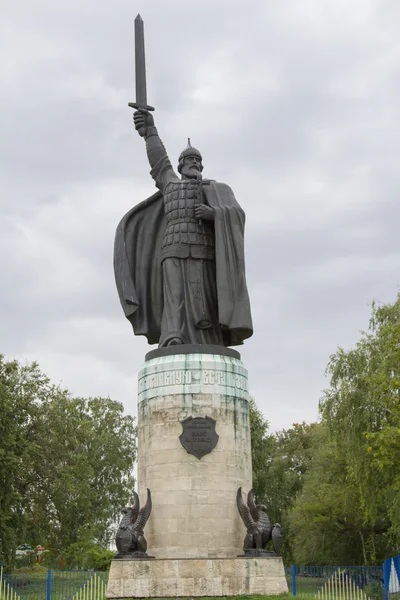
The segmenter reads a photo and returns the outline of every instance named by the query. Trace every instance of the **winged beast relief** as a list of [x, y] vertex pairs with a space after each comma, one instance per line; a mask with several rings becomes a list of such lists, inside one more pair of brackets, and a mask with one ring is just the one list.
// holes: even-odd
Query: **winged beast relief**
[[116, 545], [119, 553], [114, 557], [118, 559], [152, 558], [147, 555], [147, 542], [144, 536], [144, 528], [150, 516], [152, 508], [151, 493], [147, 488], [147, 498], [145, 506], [141, 508], [138, 494], [133, 491], [134, 503], [132, 506], [128, 506], [122, 509], [122, 516], [116, 536]]
[[[250, 490], [247, 496], [247, 506], [242, 498], [242, 488], [240, 487], [237, 492], [237, 505], [240, 515], [247, 530], [246, 536], [244, 540], [243, 549], [245, 555], [274, 556], [280, 554], [281, 546], [281, 526], [277, 523], [272, 526], [267, 513], [267, 507], [261, 503], [256, 505], [253, 490]], [[273, 545], [274, 553], [268, 552], [264, 549], [271, 540]]]

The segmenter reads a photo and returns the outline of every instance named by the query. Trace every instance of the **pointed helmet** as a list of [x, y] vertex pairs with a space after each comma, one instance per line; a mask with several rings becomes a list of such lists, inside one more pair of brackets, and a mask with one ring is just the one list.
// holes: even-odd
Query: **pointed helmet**
[[182, 151], [179, 157], [178, 170], [179, 173], [181, 173], [182, 168], [185, 157], [190, 156], [197, 156], [202, 162], [202, 156], [199, 150], [198, 150], [191, 145], [190, 138], [188, 138], [188, 144], [186, 148]]

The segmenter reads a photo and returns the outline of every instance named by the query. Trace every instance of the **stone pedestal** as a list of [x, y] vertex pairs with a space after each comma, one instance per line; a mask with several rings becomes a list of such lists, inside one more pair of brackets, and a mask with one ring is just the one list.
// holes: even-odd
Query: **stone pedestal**
[[[281, 558], [237, 557], [241, 553], [246, 530], [240, 518], [236, 504], [236, 496], [239, 486], [247, 493], [252, 486], [252, 475], [247, 373], [236, 351], [226, 348], [203, 346], [190, 348], [179, 346], [150, 352], [139, 375], [138, 434], [138, 491], [141, 501], [145, 501], [147, 487], [152, 491], [152, 512], [144, 530], [149, 553], [155, 560], [112, 560], [106, 598], [189, 597], [280, 594], [288, 591]], [[215, 430], [219, 437], [216, 446], [200, 459], [187, 451], [179, 441], [183, 430], [181, 422], [189, 417], [209, 417], [215, 421]]]
[[[148, 359], [139, 374], [138, 440], [138, 489], [140, 498], [145, 499], [146, 487], [151, 490], [153, 506], [152, 513], [145, 531], [149, 552], [157, 558], [235, 557], [241, 552], [245, 531], [236, 506], [236, 491], [241, 486], [247, 491], [252, 487], [252, 477], [247, 372], [235, 351], [227, 350], [230, 355], [196, 353], [161, 356]], [[215, 448], [200, 459], [186, 451], [179, 439], [182, 432], [181, 420], [191, 416], [210, 417], [216, 421], [216, 429], [219, 439]]]
[[108, 598], [189, 597], [249, 595], [278, 595], [288, 592], [282, 560], [278, 558], [254, 558], [218, 559], [182, 559], [135, 561], [112, 561], [106, 596]]

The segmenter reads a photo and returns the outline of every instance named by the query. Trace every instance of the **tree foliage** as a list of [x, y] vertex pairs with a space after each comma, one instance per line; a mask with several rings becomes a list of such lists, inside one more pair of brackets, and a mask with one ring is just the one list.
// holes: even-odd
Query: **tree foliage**
[[309, 467], [312, 455], [312, 446], [317, 424], [294, 424], [292, 428], [278, 432], [273, 434], [269, 433], [269, 423], [256, 405], [255, 401], [251, 398], [250, 405], [250, 417], [252, 446], [253, 488], [258, 502], [262, 502], [268, 506], [268, 513], [272, 522], [278, 522], [282, 525], [283, 539], [283, 555], [287, 563], [292, 559], [292, 537], [288, 515], [293, 504], [302, 487], [304, 477]]
[[330, 386], [320, 402], [321, 414], [346, 463], [346, 469], [349, 479], [359, 492], [360, 510], [364, 524], [370, 528], [368, 560], [373, 561], [380, 558], [375, 549], [381, 535], [385, 536], [387, 553], [393, 552], [392, 546], [400, 543], [400, 294], [395, 303], [381, 306], [373, 304], [368, 333], [364, 332], [354, 349], [347, 352], [340, 348], [330, 359], [327, 372], [331, 375]]
[[268, 433], [269, 429], [269, 424], [263, 414], [258, 408], [254, 398], [250, 398], [249, 408], [250, 418], [251, 443], [252, 461], [252, 469], [253, 487], [256, 498], [260, 501], [265, 499], [265, 496], [268, 485], [268, 468], [270, 464], [273, 450], [274, 442], [273, 436]]
[[331, 357], [326, 371], [330, 376], [330, 383], [320, 402], [321, 422], [319, 440], [315, 445], [301, 491], [297, 496], [289, 515], [290, 526], [293, 536], [292, 551], [296, 562], [306, 564], [379, 564], [384, 559], [398, 552], [400, 537], [400, 406], [399, 401], [400, 379], [400, 296], [395, 303], [378, 307], [374, 303], [368, 332], [363, 332], [360, 339], [353, 349], [346, 351], [341, 347]]
[[115, 555], [115, 551], [108, 550], [101, 546], [90, 541], [84, 541], [82, 542], [75, 542], [63, 550], [61, 554], [61, 563], [64, 568], [73, 570], [78, 567], [82, 569], [92, 569], [98, 571], [104, 571], [109, 569], [111, 562]]
[[[257, 500], [267, 505], [272, 522], [281, 522], [284, 542], [283, 553], [286, 563], [331, 565], [348, 564], [375, 564], [398, 552], [400, 544], [400, 295], [395, 303], [377, 307], [374, 303], [368, 332], [364, 332], [355, 347], [348, 351], [340, 348], [330, 358], [327, 370], [330, 382], [320, 401], [321, 423], [297, 424], [286, 430], [270, 434], [269, 423], [252, 399], [250, 403], [250, 422], [252, 442], [253, 486]], [[104, 398], [73, 398], [64, 390], [51, 384], [35, 364], [26, 366], [0, 358], [0, 553], [7, 560], [19, 543], [44, 544], [71, 567], [84, 554], [87, 566], [107, 565], [110, 555], [101, 550], [110, 540], [112, 524], [120, 508], [130, 496], [133, 484], [132, 469], [136, 455], [135, 428], [131, 417], [124, 416], [120, 403]]]
[[112, 525], [120, 509], [131, 495], [133, 480], [132, 470], [136, 454], [136, 432], [132, 417], [123, 414], [123, 405], [108, 398], [72, 398], [67, 391], [53, 385], [36, 364], [24, 366], [15, 361], [7, 362], [0, 356], [0, 551], [3, 559], [10, 562], [14, 549], [21, 543], [29, 543], [34, 547], [39, 543], [49, 548], [54, 556], [73, 544], [86, 542], [107, 545], [112, 535]]
[[355, 347], [347, 351], [340, 347], [330, 358], [327, 369], [330, 381], [320, 401], [321, 423], [294, 425], [290, 429], [271, 435], [267, 434], [268, 424], [256, 418], [258, 437], [253, 450], [256, 454], [254, 480], [257, 486], [257, 496], [269, 505], [273, 519], [282, 522], [284, 535], [284, 557], [299, 564], [380, 564], [384, 558], [398, 553], [400, 544], [400, 294], [395, 303], [381, 306], [373, 304], [369, 330], [363, 333]]
[[[373, 529], [370, 524], [365, 522], [362, 515], [359, 490], [349, 476], [346, 458], [339, 450], [336, 443], [332, 441], [325, 425], [320, 425], [316, 433], [312, 459], [304, 479], [302, 488], [295, 500], [289, 514], [290, 530], [292, 534], [292, 547], [293, 559], [297, 564], [322, 565], [358, 565], [371, 563], [369, 542]], [[379, 548], [375, 548], [378, 553], [382, 551], [382, 539], [379, 540]], [[380, 529], [376, 523], [376, 532]]]

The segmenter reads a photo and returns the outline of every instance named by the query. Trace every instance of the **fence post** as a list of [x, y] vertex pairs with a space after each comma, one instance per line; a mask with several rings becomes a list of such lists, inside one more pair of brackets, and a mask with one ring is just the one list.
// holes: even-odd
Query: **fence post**
[[390, 578], [392, 559], [386, 559], [383, 564], [384, 592], [384, 600], [388, 600], [389, 598], [389, 592]]
[[47, 580], [47, 587], [46, 600], [50, 600], [51, 596], [51, 571], [52, 570], [48, 569]]
[[291, 567], [291, 579], [292, 595], [295, 596], [297, 595], [297, 591], [296, 572], [296, 567], [297, 566], [293, 565]]

